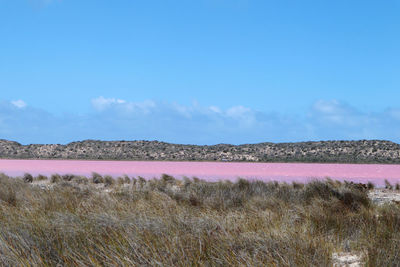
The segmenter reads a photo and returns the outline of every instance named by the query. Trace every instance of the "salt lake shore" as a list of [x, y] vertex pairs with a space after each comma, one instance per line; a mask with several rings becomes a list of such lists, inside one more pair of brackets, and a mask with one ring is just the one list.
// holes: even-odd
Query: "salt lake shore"
[[15, 266], [41, 265], [118, 266], [130, 265], [151, 266], [360, 266], [396, 266], [400, 261], [399, 249], [400, 231], [400, 208], [398, 198], [400, 186], [387, 183], [385, 188], [375, 189], [373, 184], [360, 184], [330, 180], [314, 181], [306, 184], [250, 181], [241, 179], [236, 182], [207, 182], [196, 178], [179, 180], [165, 174], [159, 179], [146, 180], [142, 178], [102, 176], [94, 172], [91, 177], [66, 175], [10, 177], [0, 174], [0, 265]]

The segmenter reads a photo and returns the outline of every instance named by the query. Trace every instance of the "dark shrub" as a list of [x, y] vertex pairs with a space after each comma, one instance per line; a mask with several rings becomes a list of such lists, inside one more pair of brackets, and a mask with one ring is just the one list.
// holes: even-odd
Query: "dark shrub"
[[110, 186], [114, 183], [114, 179], [109, 175], [106, 175], [104, 178], [104, 182], [105, 186]]
[[23, 181], [26, 183], [32, 183], [33, 181], [33, 176], [31, 174], [27, 173], [25, 173], [23, 177]]
[[332, 197], [339, 197], [339, 193], [337, 189], [335, 189], [332, 185], [319, 181], [312, 181], [306, 185], [303, 192], [303, 196], [302, 196], [305, 201], [309, 201], [314, 198], [320, 198], [325, 200], [329, 200]]
[[175, 180], [176, 179], [172, 176], [166, 174], [162, 174], [161, 179], [162, 182], [167, 183], [173, 183]]
[[62, 176], [62, 179], [65, 181], [72, 181], [73, 178], [74, 180], [74, 175], [68, 174], [66, 174]]
[[192, 206], [200, 206], [202, 204], [200, 199], [196, 196], [192, 194], [192, 195], [189, 196], [189, 201]]
[[131, 183], [131, 180], [128, 175], [124, 175], [124, 179], [123, 177], [124, 181], [124, 183], [129, 184]]
[[138, 179], [138, 183], [141, 187], [142, 186], [146, 183], [146, 181], [143, 177], [139, 176]]
[[339, 199], [344, 205], [352, 210], [358, 210], [362, 206], [367, 207], [370, 205], [370, 201], [367, 194], [364, 192], [356, 190], [347, 190], [349, 191], [344, 191], [339, 197]]
[[124, 184], [124, 179], [122, 177], [118, 177], [117, 180], [117, 184], [122, 185]]
[[295, 182], [292, 182], [292, 185], [294, 189], [302, 189], [304, 186], [304, 184]]
[[368, 182], [367, 184], [367, 188], [370, 190], [374, 189], [375, 187], [375, 186], [372, 182]]
[[385, 188], [387, 189], [391, 189], [389, 190], [393, 189], [393, 187], [390, 182], [386, 179], [385, 180]]
[[247, 190], [250, 186], [250, 182], [247, 180], [240, 178], [237, 182], [237, 187], [241, 190]]
[[51, 174], [50, 182], [53, 183], [57, 183], [61, 181], [61, 176], [57, 174], [53, 174], [52, 176]]
[[49, 179], [47, 178], [49, 177], [39, 174], [36, 178], [37, 181], [41, 181]]
[[89, 181], [87, 177], [83, 176], [74, 176], [73, 181], [78, 184], [88, 184]]
[[104, 178], [99, 174], [95, 172], [93, 172], [92, 175], [92, 182], [96, 184], [103, 183], [104, 183]]

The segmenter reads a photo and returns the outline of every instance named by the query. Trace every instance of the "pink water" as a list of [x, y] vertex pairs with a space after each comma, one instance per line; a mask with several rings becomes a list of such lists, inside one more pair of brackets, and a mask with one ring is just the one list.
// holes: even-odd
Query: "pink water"
[[126, 174], [132, 177], [142, 176], [146, 178], [160, 177], [161, 174], [165, 173], [179, 178], [184, 176], [191, 177], [195, 176], [204, 179], [214, 181], [224, 179], [235, 181], [238, 177], [268, 181], [275, 180], [289, 182], [295, 181], [302, 182], [306, 182], [312, 179], [321, 179], [328, 177], [334, 179], [358, 182], [366, 182], [371, 181], [378, 185], [383, 185], [385, 178], [392, 183], [400, 182], [400, 165], [362, 164], [332, 164], [278, 163], [243, 163], [221, 162], [170, 162], [148, 161], [91, 161], [69, 160], [0, 160], [0, 171], [11, 176], [18, 176], [28, 172], [34, 175], [40, 174], [49, 175], [56, 173], [61, 174], [65, 174], [69, 173], [90, 176], [92, 172], [97, 172], [103, 175], [108, 174], [116, 177], [120, 175]]

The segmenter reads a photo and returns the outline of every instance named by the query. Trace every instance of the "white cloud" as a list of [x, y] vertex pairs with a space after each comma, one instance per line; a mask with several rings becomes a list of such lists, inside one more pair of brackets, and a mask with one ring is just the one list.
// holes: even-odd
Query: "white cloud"
[[114, 105], [117, 105], [126, 103], [125, 101], [121, 99], [109, 98], [105, 98], [102, 96], [99, 97], [94, 99], [92, 99], [92, 104], [95, 109], [99, 111], [105, 110], [106, 109]]
[[16, 101], [11, 101], [11, 104], [15, 106], [16, 107], [21, 109], [26, 107], [28, 105], [22, 100], [14, 100]]
[[343, 104], [336, 100], [332, 100], [328, 101], [324, 100], [319, 100], [314, 103], [313, 108], [316, 111], [325, 114], [338, 114], [338, 113], [342, 114], [347, 113], [347, 109], [346, 108]]
[[242, 106], [235, 106], [230, 108], [225, 112], [227, 116], [235, 120], [239, 121], [242, 126], [245, 127], [249, 127], [253, 126], [256, 122], [255, 113], [252, 109]]
[[385, 113], [389, 116], [388, 117], [392, 118], [396, 120], [399, 120], [400, 122], [400, 109], [389, 108], [391, 109], [387, 109]]
[[337, 125], [357, 126], [364, 123], [365, 120], [368, 120], [369, 115], [361, 112], [352, 107], [345, 103], [337, 100], [328, 100], [330, 101], [323, 100], [319, 100], [313, 104], [309, 115], [314, 119], [318, 120], [321, 124], [330, 125]]
[[217, 113], [221, 113], [221, 109], [218, 107], [214, 106], [210, 106], [209, 109], [211, 112]]
[[9, 102], [0, 102], [0, 137], [27, 143], [63, 143], [75, 140], [90, 139], [117, 140], [135, 140], [139, 139], [152, 140], [160, 140], [170, 142], [200, 144], [231, 143], [235, 144], [246, 143], [342, 139], [385, 139], [400, 142], [400, 109], [390, 108], [381, 112], [371, 113], [363, 112], [345, 103], [335, 100], [320, 100], [311, 105], [308, 114], [285, 115], [278, 113], [263, 113], [244, 106], [235, 106], [225, 109], [214, 105], [210, 106], [203, 106], [197, 103], [186, 105], [175, 103], [148, 101], [137, 102], [116, 98], [99, 97], [92, 100], [93, 112], [85, 115], [67, 115], [57, 116], [36, 108], [27, 105], [21, 100]]

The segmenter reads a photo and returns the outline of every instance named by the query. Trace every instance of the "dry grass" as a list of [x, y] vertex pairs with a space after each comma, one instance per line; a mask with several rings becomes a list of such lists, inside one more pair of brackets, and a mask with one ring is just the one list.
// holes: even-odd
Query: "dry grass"
[[23, 179], [11, 178], [0, 174], [0, 265], [15, 266], [54, 266], [58, 264], [72, 266], [144, 266], [328, 266], [332, 266], [332, 254], [351, 251], [362, 253], [364, 262], [369, 266], [394, 266], [399, 263], [400, 235], [400, 208], [394, 204], [377, 206], [369, 201], [366, 189], [349, 183], [341, 183], [329, 180], [322, 182], [315, 181], [308, 184], [286, 184], [255, 182], [240, 180], [236, 183], [226, 182], [211, 183], [196, 179], [177, 180], [165, 174], [161, 179], [147, 181], [141, 178], [132, 180], [122, 177], [116, 181], [111, 181], [107, 178], [94, 173], [91, 180], [80, 176], [65, 176], [53, 175], [46, 185], [40, 187]]

